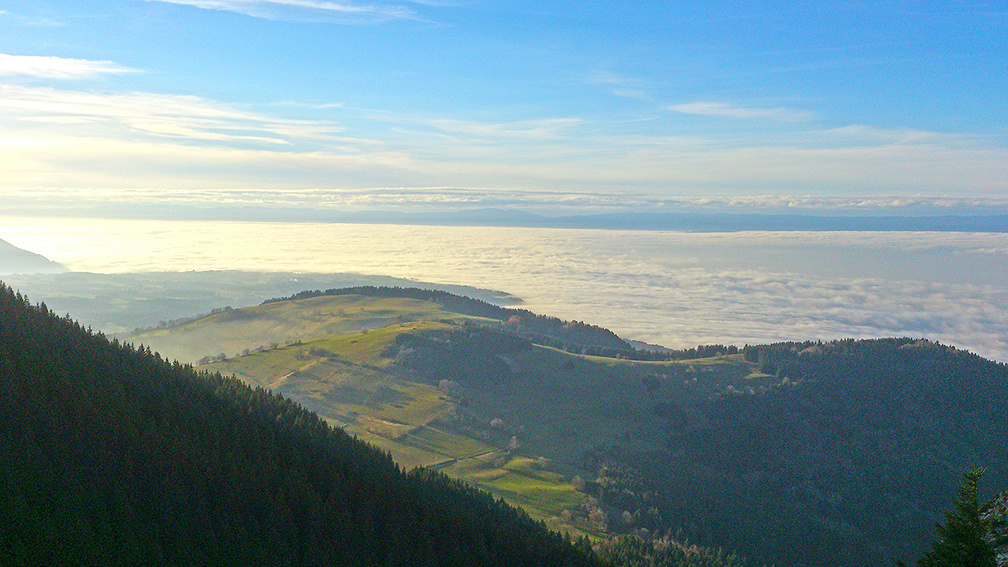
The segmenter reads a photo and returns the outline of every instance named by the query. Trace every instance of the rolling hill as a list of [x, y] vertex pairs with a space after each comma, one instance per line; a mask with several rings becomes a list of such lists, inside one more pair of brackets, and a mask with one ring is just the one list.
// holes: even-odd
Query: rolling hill
[[[928, 543], [962, 471], [976, 465], [989, 467], [988, 480], [996, 487], [1008, 486], [1008, 435], [997, 425], [1008, 402], [1008, 372], [1004, 366], [943, 345], [908, 339], [804, 343], [644, 353], [564, 342], [541, 332], [525, 333], [506, 319], [416, 291], [359, 289], [332, 293], [313, 292], [243, 310], [223, 325], [212, 319], [192, 322], [192, 329], [169, 330], [160, 338], [228, 329], [230, 341], [256, 342], [255, 321], [276, 309], [306, 328], [323, 309], [333, 316], [325, 325], [343, 331], [328, 335], [318, 326], [287, 343], [216, 361], [206, 367], [290, 396], [332, 423], [388, 451], [404, 466], [426, 465], [485, 488], [561, 530], [600, 538], [627, 533], [650, 538], [672, 532], [691, 542], [736, 549], [755, 560], [783, 564], [834, 565], [913, 558]], [[828, 549], [830, 553], [808, 555], [810, 546]]]
[[[988, 480], [996, 487], [1008, 486], [1008, 435], [999, 425], [1008, 402], [1007, 367], [943, 345], [910, 339], [699, 348], [688, 351], [642, 352], [563, 342], [557, 333], [529, 332], [502, 316], [463, 301], [416, 290], [360, 288], [352, 290], [308, 293], [203, 320], [135, 339], [172, 342], [173, 337], [226, 335], [229, 346], [253, 345], [248, 354], [215, 360], [206, 367], [291, 397], [337, 426], [390, 452], [402, 466], [426, 465], [495, 493], [559, 530], [600, 538], [630, 534], [649, 539], [671, 533], [683, 540], [738, 550], [754, 560], [780, 564], [833, 565], [876, 563], [913, 557], [927, 545], [962, 472], [975, 465], [989, 467]], [[299, 329], [282, 344], [261, 346], [263, 320], [281, 321], [283, 329]], [[829, 551], [809, 555], [811, 547]]]
[[425, 565], [600, 565], [585, 543], [576, 546], [507, 504], [426, 468], [405, 473], [386, 454], [353, 439], [287, 399], [218, 374], [195, 373], [189, 365], [170, 363], [146, 350], [109, 341], [3, 287], [0, 291], [0, 461], [5, 476], [0, 488], [0, 564], [14, 564]]
[[595, 526], [577, 519], [585, 515], [584, 496], [569, 483], [579, 473], [583, 452], [598, 444], [625, 440], [627, 430], [648, 431], [637, 438], [639, 446], [661, 448], [662, 421], [653, 413], [650, 380], [701, 373], [709, 379], [696, 389], [702, 396], [733, 383], [740, 387], [753, 366], [737, 356], [678, 362], [636, 363], [628, 360], [575, 354], [554, 346], [535, 345], [535, 341], [578, 351], [597, 349], [632, 356], [631, 350], [610, 348], [612, 333], [599, 332], [601, 346], [563, 343], [558, 339], [572, 328], [583, 338], [595, 327], [541, 318], [553, 326], [538, 325], [533, 333], [515, 322], [516, 311], [442, 293], [413, 290], [390, 288], [355, 288], [347, 292], [302, 294], [283, 301], [269, 301], [257, 307], [228, 310], [174, 327], [154, 329], [125, 338], [171, 356], [222, 351], [245, 354], [202, 356], [207, 368], [280, 393], [312, 409], [329, 422], [388, 451], [404, 466], [432, 466], [494, 492], [558, 529], [582, 533], [601, 533]]

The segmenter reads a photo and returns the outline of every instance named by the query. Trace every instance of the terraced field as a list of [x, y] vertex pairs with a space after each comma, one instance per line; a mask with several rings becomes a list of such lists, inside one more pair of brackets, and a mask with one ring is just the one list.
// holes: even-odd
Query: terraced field
[[[475, 484], [523, 508], [552, 527], [577, 534], [595, 532], [585, 519], [589, 502], [570, 482], [581, 472], [581, 456], [588, 447], [609, 443], [656, 449], [663, 441], [668, 423], [654, 412], [655, 404], [664, 401], [688, 408], [691, 399], [718, 394], [727, 388], [765, 388], [774, 377], [753, 373], [755, 365], [733, 356], [677, 362], [641, 362], [575, 354], [509, 339], [499, 331], [472, 334], [473, 326], [498, 322], [444, 310], [437, 304], [411, 299], [347, 295], [278, 302], [219, 313], [176, 327], [149, 332], [130, 338], [169, 355], [235, 352], [202, 368], [236, 376], [247, 383], [280, 392], [313, 410], [329, 422], [386, 451], [403, 467], [428, 466]], [[455, 359], [450, 346], [462, 336], [476, 355]]]

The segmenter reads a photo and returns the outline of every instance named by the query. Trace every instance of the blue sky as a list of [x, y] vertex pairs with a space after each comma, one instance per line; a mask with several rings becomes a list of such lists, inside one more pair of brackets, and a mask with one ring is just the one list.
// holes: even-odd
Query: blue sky
[[531, 210], [670, 210], [710, 206], [756, 208], [1008, 211], [1008, 11], [1003, 2], [668, 3], [622, 2], [597, 3], [454, 1], [199, 0], [88, 2], [30, 1], [0, 3], [0, 204], [14, 212], [83, 211], [95, 205], [278, 206], [355, 210], [501, 206]]

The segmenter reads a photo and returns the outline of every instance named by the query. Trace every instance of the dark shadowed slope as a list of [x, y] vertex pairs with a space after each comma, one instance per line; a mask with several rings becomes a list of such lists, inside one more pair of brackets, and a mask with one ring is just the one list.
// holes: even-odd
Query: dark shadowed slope
[[671, 395], [654, 406], [667, 424], [663, 450], [639, 450], [614, 444], [587, 452], [584, 467], [597, 474], [585, 489], [600, 501], [644, 518], [652, 505], [666, 525], [681, 526], [689, 540], [728, 546], [755, 560], [782, 565], [862, 565], [886, 563], [889, 558], [908, 560], [925, 550], [963, 472], [978, 466], [987, 467], [986, 485], [996, 489], [1008, 485], [1008, 431], [1005, 427], [1005, 409], [1008, 405], [1008, 367], [965, 351], [930, 342], [896, 338], [822, 343], [785, 343], [745, 348], [743, 356], [776, 386], [740, 388], [703, 400], [684, 401]]
[[424, 468], [405, 474], [386, 455], [349, 437], [289, 400], [218, 375], [206, 374], [88, 332], [69, 319], [56, 317], [42, 305], [34, 307], [7, 287], [0, 287], [0, 466], [4, 472], [0, 487], [0, 564], [441, 565], [596, 565], [586, 546], [573, 546], [504, 503]]
[[66, 271], [63, 266], [40, 255], [16, 247], [5, 241], [0, 240], [0, 274], [52, 273]]

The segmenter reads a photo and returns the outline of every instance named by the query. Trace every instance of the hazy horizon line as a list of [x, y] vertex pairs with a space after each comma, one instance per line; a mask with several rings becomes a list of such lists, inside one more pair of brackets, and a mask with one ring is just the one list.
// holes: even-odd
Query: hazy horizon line
[[346, 210], [238, 205], [203, 207], [158, 204], [134, 206], [126, 210], [120, 207], [93, 207], [70, 210], [8, 210], [6, 217], [179, 221], [297, 223], [445, 226], [662, 231], [700, 232], [829, 231], [872, 232], [1008, 232], [1008, 212], [959, 209], [951, 211], [928, 209], [851, 211], [847, 210], [786, 210], [778, 209], [741, 211], [726, 209], [647, 212], [637, 211], [611, 211], [572, 213], [568, 211], [533, 212], [528, 210], [490, 207], [447, 210], [410, 211], [383, 209]]

